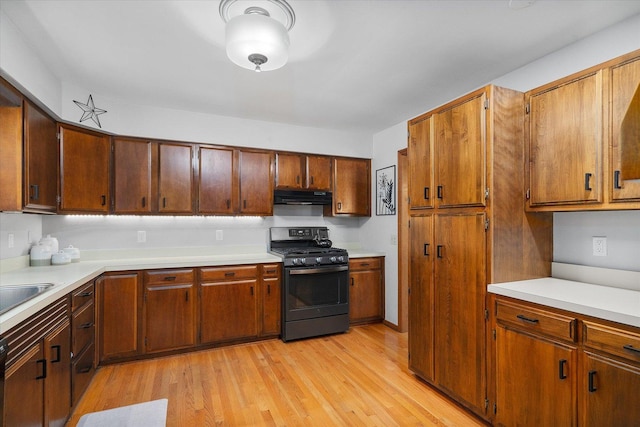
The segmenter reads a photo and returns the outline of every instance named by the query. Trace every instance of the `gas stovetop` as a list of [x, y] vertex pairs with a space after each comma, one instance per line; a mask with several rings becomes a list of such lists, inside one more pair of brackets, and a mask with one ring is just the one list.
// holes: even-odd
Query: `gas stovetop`
[[341, 265], [348, 264], [348, 254], [346, 250], [340, 248], [332, 247], [332, 243], [328, 238], [328, 229], [324, 227], [274, 227], [270, 229], [270, 253], [281, 257], [285, 267], [300, 266]]

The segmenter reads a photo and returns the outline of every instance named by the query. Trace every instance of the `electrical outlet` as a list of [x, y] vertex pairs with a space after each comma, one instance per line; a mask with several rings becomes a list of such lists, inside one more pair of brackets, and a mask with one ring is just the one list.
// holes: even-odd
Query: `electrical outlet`
[[223, 240], [223, 230], [216, 230], [216, 240], [219, 241]]
[[398, 236], [394, 234], [392, 235], [391, 236], [391, 245], [397, 245], [398, 243]]
[[14, 235], [13, 233], [9, 233], [8, 236], [8, 248], [13, 248], [14, 246]]
[[137, 234], [137, 241], [138, 243], [142, 243], [146, 242], [146, 231], [138, 231]]
[[594, 236], [593, 239], [593, 255], [596, 256], [607, 256], [607, 242], [606, 237], [600, 237]]

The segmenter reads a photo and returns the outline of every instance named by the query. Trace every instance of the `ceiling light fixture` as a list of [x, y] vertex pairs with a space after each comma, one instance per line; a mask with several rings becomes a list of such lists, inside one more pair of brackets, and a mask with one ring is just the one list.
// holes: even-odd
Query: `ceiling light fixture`
[[[271, 0], [253, 1], [252, 4], [261, 4], [265, 7], [254, 6], [238, 11], [238, 7], [233, 7], [238, 0], [221, 0], [219, 8], [220, 16], [226, 24], [225, 34], [227, 55], [231, 61], [240, 66], [257, 72], [275, 70], [285, 65], [288, 59], [288, 50], [290, 42], [288, 33], [295, 24], [295, 13], [289, 4], [284, 0]], [[281, 15], [279, 20], [273, 15]]]

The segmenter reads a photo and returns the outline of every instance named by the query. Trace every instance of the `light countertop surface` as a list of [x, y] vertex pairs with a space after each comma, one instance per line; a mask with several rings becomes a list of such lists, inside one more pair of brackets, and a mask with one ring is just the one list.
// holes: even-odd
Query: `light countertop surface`
[[[156, 252], [152, 251], [149, 257], [141, 257], [139, 253], [131, 251], [109, 252], [109, 257], [104, 259], [94, 259], [82, 260], [82, 254], [80, 262], [63, 265], [19, 268], [0, 274], [0, 286], [22, 284], [47, 283], [54, 283], [53, 287], [34, 298], [0, 315], [0, 334], [2, 334], [55, 301], [106, 272], [115, 271], [140, 270], [164, 268], [181, 268], [268, 263], [281, 263], [281, 258], [266, 252], [257, 252], [241, 253], [234, 250], [227, 254], [213, 253], [202, 255], [196, 255], [190, 251], [177, 251], [170, 255], [165, 254], [161, 256]], [[350, 258], [357, 258], [379, 256], [385, 256], [382, 253], [368, 250], [356, 249], [348, 251]]]

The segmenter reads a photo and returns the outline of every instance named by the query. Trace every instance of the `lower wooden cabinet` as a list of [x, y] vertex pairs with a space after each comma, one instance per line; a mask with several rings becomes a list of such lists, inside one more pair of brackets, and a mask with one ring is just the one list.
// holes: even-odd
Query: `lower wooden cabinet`
[[372, 258], [363, 258], [351, 259], [349, 263], [350, 284], [349, 303], [350, 324], [356, 324], [382, 321], [384, 317], [384, 257], [374, 257]]
[[281, 330], [281, 269], [279, 264], [262, 264], [262, 284], [261, 288], [262, 300], [262, 320], [259, 334], [261, 337], [270, 336], [276, 336], [280, 334]]
[[95, 371], [96, 364], [95, 359], [95, 325], [94, 282], [92, 281], [72, 293], [71, 336], [71, 373], [72, 405], [76, 404], [86, 389]]

